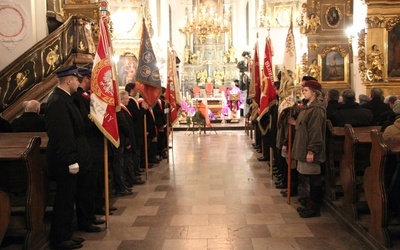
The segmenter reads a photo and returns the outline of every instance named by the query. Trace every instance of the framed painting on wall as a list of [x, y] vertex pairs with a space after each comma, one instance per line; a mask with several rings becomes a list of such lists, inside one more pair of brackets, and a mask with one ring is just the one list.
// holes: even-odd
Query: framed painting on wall
[[339, 29], [346, 27], [345, 26], [344, 14], [345, 8], [343, 4], [323, 4], [322, 7], [321, 13], [322, 21], [321, 19], [322, 27], [321, 25], [322, 30], [326, 30]]
[[338, 84], [343, 84], [347, 85], [349, 80], [349, 55], [346, 50], [345, 50], [340, 46], [327, 46], [318, 56], [318, 63], [321, 67], [320, 75], [321, 83]]
[[222, 4], [221, 4], [223, 0], [196, 0], [197, 2], [197, 8], [198, 8], [202, 5], [206, 7], [208, 13], [208, 10], [213, 9], [214, 13], [217, 13], [222, 14], [222, 7], [221, 9]]
[[118, 82], [120, 87], [124, 87], [127, 83], [135, 83], [136, 81], [136, 73], [138, 64], [138, 60], [136, 56], [135, 55], [130, 53], [125, 53], [127, 54], [122, 55], [117, 63], [118, 78]]

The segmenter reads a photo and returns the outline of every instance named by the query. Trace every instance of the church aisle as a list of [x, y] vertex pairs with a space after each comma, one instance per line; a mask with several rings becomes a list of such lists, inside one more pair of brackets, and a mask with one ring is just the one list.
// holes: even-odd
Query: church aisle
[[99, 233], [75, 233], [86, 239], [83, 249], [152, 249], [247, 249], [366, 249], [355, 238], [324, 209], [320, 218], [301, 219], [296, 211], [299, 204], [296, 197], [292, 198], [292, 204], [288, 205], [285, 198], [280, 195], [280, 190], [275, 188], [268, 172], [266, 163], [257, 161], [258, 154], [251, 147], [251, 139], [242, 131], [218, 131], [218, 134], [208, 131], [206, 135], [181, 132], [174, 132], [174, 160], [171, 159], [169, 164], [164, 160], [149, 171], [149, 179], [145, 185], [133, 187], [134, 195], [110, 199], [118, 209], [110, 218], [110, 228]]

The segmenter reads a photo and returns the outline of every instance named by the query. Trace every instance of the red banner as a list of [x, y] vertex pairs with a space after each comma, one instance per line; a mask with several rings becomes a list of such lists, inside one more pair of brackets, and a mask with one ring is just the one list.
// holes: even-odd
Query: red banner
[[[168, 82], [165, 95], [166, 99], [166, 102], [170, 103], [169, 104], [169, 109], [170, 119], [172, 126], [178, 119], [178, 112], [181, 107], [180, 105], [181, 103], [179, 92], [179, 80], [177, 75], [176, 58], [176, 52], [173, 50], [168, 52]], [[176, 95], [177, 93], [178, 91], [178, 95]]]
[[104, 135], [115, 147], [119, 147], [120, 142], [119, 137], [116, 113], [120, 108], [118, 89], [116, 82], [115, 67], [112, 60], [112, 55], [111, 42], [107, 28], [104, 19], [99, 19], [99, 27], [100, 31], [99, 40], [92, 71], [91, 84], [91, 88], [92, 94], [90, 95], [91, 101], [89, 118], [94, 122]]
[[259, 114], [261, 118], [264, 114], [268, 113], [270, 107], [275, 104], [276, 100], [276, 92], [274, 86], [274, 79], [272, 65], [272, 57], [273, 53], [271, 43], [271, 39], [267, 37], [265, 48], [264, 58], [263, 73], [263, 78], [261, 88], [262, 89], [260, 101], [260, 105]]
[[258, 42], [257, 42], [255, 46], [254, 65], [254, 81], [255, 95], [254, 99], [258, 105], [259, 103], [260, 105], [261, 88], [260, 69], [259, 53]]

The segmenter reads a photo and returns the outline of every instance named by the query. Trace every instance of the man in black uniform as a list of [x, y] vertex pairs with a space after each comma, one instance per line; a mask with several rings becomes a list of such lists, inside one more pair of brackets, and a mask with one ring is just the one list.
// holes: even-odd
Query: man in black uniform
[[90, 100], [89, 93], [91, 77], [91, 71], [88, 66], [78, 67], [78, 71], [81, 76], [79, 86], [76, 92], [72, 94], [75, 103], [81, 114], [85, 124], [85, 135], [88, 141], [92, 155], [92, 164], [88, 167], [87, 171], [81, 171], [78, 173], [77, 188], [78, 192], [76, 198], [76, 210], [78, 226], [80, 230], [91, 232], [100, 232], [101, 228], [95, 225], [106, 223], [101, 219], [97, 219], [94, 214], [95, 197], [98, 185], [99, 175], [104, 166], [103, 141], [103, 135], [97, 127], [88, 117], [90, 110]]
[[77, 173], [81, 171], [85, 172], [91, 163], [91, 156], [89, 144], [85, 136], [85, 129], [84, 122], [79, 110], [74, 104], [71, 94], [77, 91], [79, 84], [78, 77], [80, 77], [78, 70], [75, 65], [71, 66], [63, 66], [56, 71], [59, 80], [59, 84], [50, 96], [48, 100], [45, 116], [46, 127], [49, 140], [47, 147], [47, 163], [49, 171], [56, 182], [56, 192], [53, 209], [50, 234], [50, 241], [53, 248], [60, 249], [71, 249], [82, 248], [83, 238], [73, 238], [73, 224], [74, 208], [76, 193]]

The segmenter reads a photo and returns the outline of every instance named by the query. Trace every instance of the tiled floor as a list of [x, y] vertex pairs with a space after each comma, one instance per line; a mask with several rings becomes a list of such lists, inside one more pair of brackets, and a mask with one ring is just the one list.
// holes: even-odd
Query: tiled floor
[[244, 249], [366, 249], [324, 209], [321, 216], [317, 218], [303, 219], [298, 216], [296, 209], [299, 204], [296, 198], [292, 198], [291, 206], [287, 204], [286, 199], [281, 196], [279, 190], [275, 189], [265, 162], [258, 162], [256, 158], [260, 155], [251, 148], [251, 139], [242, 131], [221, 131], [198, 135], [182, 132], [174, 132], [173, 155], [169, 164], [165, 160], [160, 164], [149, 171], [149, 179], [145, 185], [134, 187], [135, 195], [111, 200], [118, 209], [110, 218], [109, 228], [94, 234], [80, 232], [76, 234], [86, 239], [83, 249], [118, 249]]
[[[118, 249], [171, 249], [176, 250], [211, 249], [367, 249], [326, 211], [322, 209], [322, 216], [317, 218], [301, 219], [295, 210], [299, 205], [297, 197], [293, 197], [289, 206], [286, 199], [281, 196], [279, 190], [275, 188], [269, 172], [267, 163], [256, 161], [260, 155], [252, 149], [250, 138], [242, 131], [212, 131], [202, 134], [181, 131], [174, 133], [173, 150], [169, 163], [165, 160], [155, 167], [149, 170], [149, 179], [145, 185], [133, 187], [134, 195], [110, 199], [118, 209], [110, 218], [108, 228], [99, 233], [90, 233], [76, 232], [75, 236], [86, 238], [83, 249], [109, 250]], [[21, 249], [15, 246], [6, 249]]]

